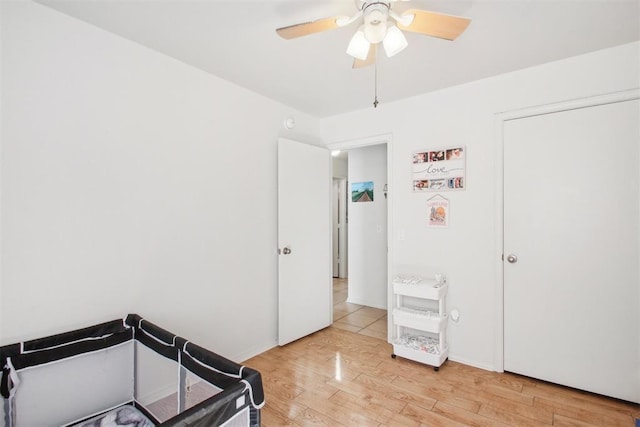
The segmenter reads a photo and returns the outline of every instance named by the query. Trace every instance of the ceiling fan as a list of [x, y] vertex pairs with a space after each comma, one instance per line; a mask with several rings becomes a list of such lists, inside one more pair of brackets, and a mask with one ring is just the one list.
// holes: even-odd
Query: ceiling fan
[[410, 9], [397, 14], [392, 8], [392, 4], [399, 0], [380, 1], [376, 0], [355, 0], [357, 11], [352, 17], [344, 16], [331, 17], [280, 28], [276, 30], [277, 34], [286, 39], [292, 39], [349, 25], [363, 17], [363, 22], [351, 39], [347, 48], [347, 53], [354, 58], [353, 68], [359, 68], [375, 63], [377, 47], [381, 42], [388, 57], [392, 57], [407, 47], [408, 43], [401, 30], [413, 32], [448, 40], [454, 40], [466, 29], [471, 20], [466, 18], [428, 11], [415, 9]]

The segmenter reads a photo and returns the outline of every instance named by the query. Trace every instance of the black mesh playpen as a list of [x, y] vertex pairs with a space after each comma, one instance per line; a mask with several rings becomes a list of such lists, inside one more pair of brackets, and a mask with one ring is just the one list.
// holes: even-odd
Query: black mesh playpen
[[0, 347], [0, 361], [3, 367], [0, 391], [5, 400], [2, 409], [5, 427], [81, 426], [85, 427], [120, 426], [260, 426], [260, 408], [265, 404], [260, 372], [224, 358], [185, 339], [172, 334], [134, 314], [121, 319], [74, 331]]

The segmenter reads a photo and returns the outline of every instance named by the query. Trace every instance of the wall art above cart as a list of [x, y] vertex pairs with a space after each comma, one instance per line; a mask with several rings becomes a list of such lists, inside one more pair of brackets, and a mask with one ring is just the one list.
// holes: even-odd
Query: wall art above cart
[[453, 146], [443, 149], [414, 152], [412, 162], [412, 170], [413, 192], [420, 192], [456, 190], [464, 190], [466, 186], [465, 171], [466, 173], [465, 146]]
[[449, 222], [449, 200], [439, 194], [437, 194], [427, 200], [428, 218], [427, 225], [431, 228], [448, 228]]

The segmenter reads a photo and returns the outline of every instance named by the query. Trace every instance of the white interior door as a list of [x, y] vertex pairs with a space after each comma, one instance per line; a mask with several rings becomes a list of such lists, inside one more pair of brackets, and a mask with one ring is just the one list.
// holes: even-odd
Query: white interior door
[[640, 342], [639, 249], [640, 232], [639, 169], [640, 113], [638, 99], [511, 120], [504, 122], [504, 370], [635, 402], [640, 401]]
[[279, 345], [283, 345], [331, 325], [332, 310], [331, 193], [331, 164], [329, 150], [320, 147], [308, 145], [285, 139], [280, 139], [278, 145], [278, 237], [280, 254], [279, 259]]

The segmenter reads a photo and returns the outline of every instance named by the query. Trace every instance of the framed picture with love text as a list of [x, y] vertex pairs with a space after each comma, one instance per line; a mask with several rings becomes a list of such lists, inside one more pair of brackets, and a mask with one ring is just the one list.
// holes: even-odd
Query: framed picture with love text
[[451, 190], [464, 190], [466, 186], [465, 172], [466, 170], [466, 150], [464, 146], [454, 146], [442, 149], [414, 152], [412, 158], [412, 183], [414, 192], [444, 191]]

